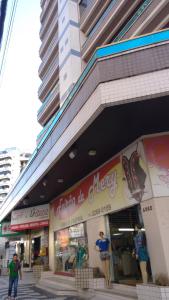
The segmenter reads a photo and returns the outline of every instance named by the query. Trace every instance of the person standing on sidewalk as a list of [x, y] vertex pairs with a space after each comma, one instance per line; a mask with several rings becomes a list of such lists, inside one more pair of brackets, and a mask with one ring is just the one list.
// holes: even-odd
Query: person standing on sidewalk
[[11, 295], [13, 286], [14, 286], [14, 299], [17, 299], [17, 291], [19, 275], [20, 275], [20, 279], [22, 279], [21, 265], [18, 259], [18, 255], [16, 254], [13, 255], [13, 260], [9, 263], [8, 267], [9, 271], [9, 282], [8, 295], [8, 299], [11, 299]]

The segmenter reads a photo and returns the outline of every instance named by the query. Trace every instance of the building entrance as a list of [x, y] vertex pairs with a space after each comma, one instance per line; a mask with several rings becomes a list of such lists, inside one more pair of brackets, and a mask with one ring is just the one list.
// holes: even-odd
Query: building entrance
[[32, 241], [32, 246], [33, 260], [34, 262], [39, 258], [40, 254], [41, 239], [41, 237], [35, 237]]
[[[119, 283], [135, 285], [136, 283], [148, 280], [150, 280], [151, 274], [150, 265], [147, 248], [145, 233], [142, 220], [139, 206], [134, 206], [123, 210], [109, 215], [110, 232], [111, 240], [112, 255], [112, 259], [114, 274], [114, 282]], [[144, 268], [141, 267], [144, 265]]]

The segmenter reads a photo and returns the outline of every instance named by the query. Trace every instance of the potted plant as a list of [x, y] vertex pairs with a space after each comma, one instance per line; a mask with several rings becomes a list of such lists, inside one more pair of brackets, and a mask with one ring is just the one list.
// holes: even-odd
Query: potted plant
[[147, 300], [154, 299], [152, 300], [163, 299], [169, 299], [169, 281], [168, 277], [164, 274], [161, 273], [161, 274], [156, 275], [154, 284], [141, 284], [137, 285], [137, 292], [138, 300]]

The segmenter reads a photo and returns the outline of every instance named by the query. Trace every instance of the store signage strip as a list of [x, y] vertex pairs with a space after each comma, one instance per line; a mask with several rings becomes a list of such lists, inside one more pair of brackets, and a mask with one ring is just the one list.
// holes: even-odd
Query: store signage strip
[[138, 142], [133, 144], [120, 155], [113, 158], [88, 176], [78, 184], [71, 188], [60, 196], [55, 199], [51, 204], [51, 219], [52, 225], [55, 230], [59, 230], [85, 221], [91, 218], [107, 214], [114, 211], [137, 204], [152, 197], [151, 187], [144, 157], [143, 142]]
[[36, 229], [44, 227], [49, 226], [49, 220], [42, 220], [44, 221], [34, 222], [25, 223], [23, 224], [11, 225], [11, 230], [13, 231], [17, 230], [17, 231], [29, 229]]
[[4, 222], [0, 224], [0, 237], [5, 237], [16, 236], [21, 234], [20, 232], [16, 232], [11, 230], [11, 223], [9, 222]]
[[49, 222], [49, 205], [47, 204], [43, 205], [41, 205], [24, 209], [16, 210], [12, 212], [11, 219], [11, 230], [19, 230], [30, 229], [48, 226]]

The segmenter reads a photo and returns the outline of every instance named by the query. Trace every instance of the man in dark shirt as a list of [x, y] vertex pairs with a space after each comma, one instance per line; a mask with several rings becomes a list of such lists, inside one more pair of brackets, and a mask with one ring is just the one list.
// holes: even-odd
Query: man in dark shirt
[[20, 263], [18, 259], [18, 255], [16, 254], [14, 254], [13, 257], [13, 259], [8, 266], [9, 272], [9, 284], [8, 295], [8, 299], [11, 299], [11, 295], [13, 286], [14, 284], [14, 299], [18, 298], [17, 297], [17, 293], [18, 281], [19, 277], [18, 272], [20, 275], [20, 279], [22, 279], [21, 267]]

